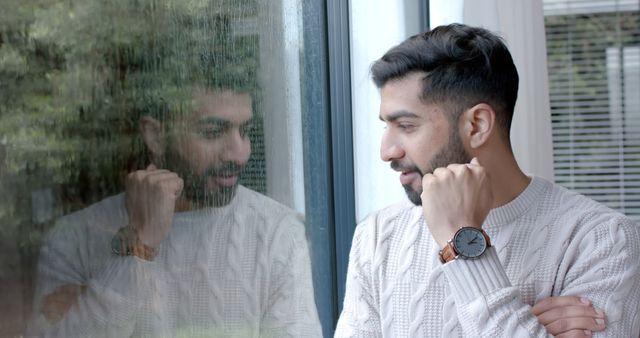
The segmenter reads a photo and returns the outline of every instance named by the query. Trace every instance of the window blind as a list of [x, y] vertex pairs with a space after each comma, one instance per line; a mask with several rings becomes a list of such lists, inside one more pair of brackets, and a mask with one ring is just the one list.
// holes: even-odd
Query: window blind
[[640, 221], [640, 19], [637, 0], [600, 1], [596, 0], [544, 0], [545, 25], [547, 46], [555, 178], [556, 182], [590, 197], [624, 213]]

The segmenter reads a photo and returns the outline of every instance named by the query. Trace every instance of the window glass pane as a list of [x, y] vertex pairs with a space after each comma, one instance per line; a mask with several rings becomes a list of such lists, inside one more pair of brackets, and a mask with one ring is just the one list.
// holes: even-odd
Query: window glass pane
[[557, 182], [593, 198], [636, 219], [640, 219], [640, 100], [640, 18], [638, 1], [612, 1], [544, 0], [554, 151], [554, 169]]
[[[314, 297], [311, 258], [314, 239], [305, 223], [305, 181], [303, 166], [302, 107], [308, 106], [300, 90], [306, 85], [301, 69], [312, 61], [304, 52], [305, 6], [301, 0], [94, 0], [72, 1], [42, 0], [9, 0], [0, 12], [0, 302], [0, 337], [50, 333], [54, 336], [81, 336], [107, 334], [111, 336], [242, 337], [267, 336], [320, 337], [321, 327]], [[324, 297], [332, 297], [326, 277], [314, 285]]]

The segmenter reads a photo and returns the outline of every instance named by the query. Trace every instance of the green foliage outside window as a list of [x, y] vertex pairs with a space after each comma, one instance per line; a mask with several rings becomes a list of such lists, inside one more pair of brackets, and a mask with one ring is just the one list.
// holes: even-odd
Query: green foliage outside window
[[[251, 133], [253, 154], [242, 182], [257, 191], [264, 192], [264, 149], [259, 106], [259, 89], [257, 83], [259, 45], [258, 36], [234, 34], [234, 26], [246, 18], [255, 17], [258, 9], [255, 0], [107, 0], [58, 1], [46, 0], [9, 0], [4, 2], [0, 14], [0, 243], [0, 247], [17, 247], [28, 266], [33, 266], [42, 235], [57, 217], [88, 205], [123, 190], [123, 179], [128, 172], [146, 166], [144, 147], [137, 135], [137, 118], [142, 114], [155, 114], [164, 118], [190, 111], [191, 91], [195, 86], [232, 88], [253, 94], [255, 123]], [[26, 264], [8, 259], [0, 254], [0, 276]]]

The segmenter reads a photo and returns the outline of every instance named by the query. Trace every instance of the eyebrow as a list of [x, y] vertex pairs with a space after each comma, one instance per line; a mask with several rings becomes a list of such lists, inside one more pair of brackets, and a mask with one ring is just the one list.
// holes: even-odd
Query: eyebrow
[[404, 110], [399, 110], [401, 111], [396, 111], [388, 114], [386, 120], [381, 116], [383, 115], [379, 115], [379, 119], [384, 122], [386, 121], [391, 122], [392, 122], [400, 118], [408, 117], [409, 118], [418, 118], [418, 115], [412, 112]]
[[[233, 125], [232, 121], [227, 120], [210, 116], [207, 116], [200, 119], [195, 122], [195, 125], [205, 127], [208, 125], [225, 126], [229, 126]], [[253, 120], [253, 118], [250, 119], [240, 124], [242, 126], [246, 126], [251, 124]]]
[[195, 124], [199, 126], [203, 126], [211, 124], [220, 125], [230, 125], [231, 123], [230, 121], [223, 119], [207, 116], [197, 120]]

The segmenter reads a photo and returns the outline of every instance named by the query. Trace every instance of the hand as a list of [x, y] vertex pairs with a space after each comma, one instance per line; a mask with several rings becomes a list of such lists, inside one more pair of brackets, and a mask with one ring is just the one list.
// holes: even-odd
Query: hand
[[54, 292], [44, 297], [41, 310], [42, 313], [48, 321], [56, 322], [63, 318], [68, 311], [77, 301], [81, 293], [85, 291], [86, 286], [70, 284], [66, 284], [56, 289]]
[[184, 184], [182, 179], [176, 174], [167, 170], [158, 169], [152, 164], [144, 170], [139, 170], [128, 175], [126, 181], [126, 189], [125, 196], [130, 225], [136, 230], [138, 237], [143, 244], [151, 247], [155, 247], [168, 236], [173, 219], [176, 199], [180, 196]]
[[493, 197], [488, 175], [485, 170], [478, 162], [475, 157], [469, 164], [452, 164], [444, 168], [438, 168], [431, 174], [426, 174], [422, 180], [423, 191], [421, 195], [424, 217], [432, 235], [442, 249], [461, 226], [481, 227], [493, 204]]
[[535, 304], [532, 309], [532, 313], [537, 316], [539, 322], [544, 325], [548, 333], [557, 337], [590, 337], [594, 331], [601, 331], [605, 329], [605, 314], [600, 310], [595, 308], [588, 299], [582, 297], [572, 296], [559, 296], [546, 298]]

